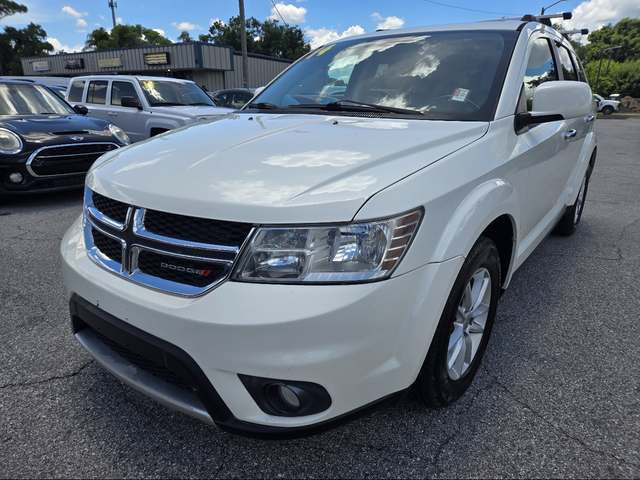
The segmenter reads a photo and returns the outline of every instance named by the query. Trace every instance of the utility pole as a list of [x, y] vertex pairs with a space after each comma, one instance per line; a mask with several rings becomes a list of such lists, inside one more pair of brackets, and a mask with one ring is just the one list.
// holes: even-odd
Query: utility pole
[[117, 8], [117, 2], [112, 1], [114, 0], [109, 0], [108, 3], [108, 7], [111, 8], [112, 13], [113, 25], [114, 29], [116, 27], [116, 23], [115, 8]]
[[[593, 92], [596, 93], [598, 88], [601, 70], [603, 57], [605, 51], [610, 51], [610, 56], [609, 63], [610, 65], [611, 55], [612, 51], [616, 49], [622, 48], [622, 46], [615, 46], [617, 47], [612, 47], [607, 49], [603, 48], [601, 51], [599, 66], [596, 83]], [[609, 65], [607, 67], [607, 72], [608, 74]]]
[[243, 74], [243, 87], [248, 89], [248, 62], [246, 40], [246, 27], [244, 5], [244, 0], [239, 0], [240, 19], [241, 27], [241, 42], [242, 52]]

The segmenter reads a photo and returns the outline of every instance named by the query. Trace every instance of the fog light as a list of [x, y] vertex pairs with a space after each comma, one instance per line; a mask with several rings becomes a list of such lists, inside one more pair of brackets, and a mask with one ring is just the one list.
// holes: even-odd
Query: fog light
[[298, 397], [295, 392], [288, 387], [283, 385], [278, 385], [278, 393], [283, 403], [293, 411], [298, 410], [300, 406], [300, 402]]
[[15, 173], [10, 174], [9, 178], [11, 182], [16, 183], [21, 183], [23, 179], [23, 175], [20, 173], [15, 172]]
[[324, 387], [310, 382], [283, 380], [271, 379], [238, 374], [239, 378], [261, 410], [270, 415], [292, 417], [311, 415], [325, 411], [331, 406], [331, 398]]

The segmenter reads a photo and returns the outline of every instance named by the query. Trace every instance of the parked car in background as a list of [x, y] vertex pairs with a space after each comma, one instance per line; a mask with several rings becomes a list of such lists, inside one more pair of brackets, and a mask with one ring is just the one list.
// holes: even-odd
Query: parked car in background
[[593, 95], [597, 105], [597, 111], [601, 112], [605, 115], [610, 115], [615, 112], [619, 112], [621, 102], [614, 100], [607, 100], [597, 94]]
[[120, 75], [96, 75], [72, 78], [67, 90], [67, 101], [72, 104], [83, 104], [88, 110], [88, 115], [110, 121], [122, 128], [134, 143], [164, 132], [200, 121], [216, 118], [234, 110], [219, 108], [200, 87], [192, 81], [160, 77], [151, 77]]
[[74, 335], [95, 359], [122, 381], [170, 407], [230, 431], [251, 436], [288, 438], [320, 432], [377, 408], [397, 402], [411, 391], [428, 406], [444, 407], [458, 400], [472, 383], [488, 343], [500, 295], [516, 271], [551, 231], [570, 236], [578, 229], [596, 156], [595, 105], [590, 87], [569, 41], [551, 27], [550, 16], [384, 31], [336, 40], [304, 56], [237, 112], [214, 122], [198, 123], [103, 158], [88, 173], [83, 214], [68, 230], [60, 247]]
[[45, 85], [20, 81], [0, 81], [0, 194], [56, 190], [83, 186], [86, 172], [96, 159], [105, 153], [129, 144], [129, 139], [122, 129], [102, 119], [84, 117], [79, 112], [84, 112], [84, 106], [75, 110], [57, 96]]
[[62, 87], [49, 85], [48, 88], [58, 96], [65, 101], [66, 101], [66, 92], [67, 88], [66, 87]]
[[243, 106], [252, 99], [255, 93], [255, 89], [225, 89], [207, 93], [218, 106], [223, 107], [237, 109]]

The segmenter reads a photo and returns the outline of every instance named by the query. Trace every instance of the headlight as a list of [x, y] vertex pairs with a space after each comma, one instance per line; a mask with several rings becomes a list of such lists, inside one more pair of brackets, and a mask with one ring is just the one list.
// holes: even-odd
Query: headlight
[[23, 145], [22, 141], [18, 135], [9, 130], [4, 129], [0, 129], [0, 153], [5, 154], [16, 154], [23, 150]]
[[120, 142], [126, 145], [128, 145], [131, 143], [130, 139], [126, 133], [119, 127], [113, 124], [109, 124], [109, 129], [113, 135], [117, 137]]
[[377, 280], [388, 277], [403, 257], [419, 225], [423, 210], [416, 210], [399, 216], [365, 223], [358, 223], [339, 226], [320, 226], [296, 228], [260, 228], [239, 263], [233, 275], [233, 280], [275, 283], [295, 283], [306, 282], [333, 283], [359, 282]]

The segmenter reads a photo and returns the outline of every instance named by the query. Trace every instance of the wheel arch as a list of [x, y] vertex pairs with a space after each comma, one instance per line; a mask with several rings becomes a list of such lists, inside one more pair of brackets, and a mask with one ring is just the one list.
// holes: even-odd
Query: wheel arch
[[459, 206], [445, 228], [436, 248], [434, 258], [447, 259], [459, 255], [467, 256], [479, 238], [483, 236], [490, 238], [496, 245], [499, 252], [501, 264], [501, 287], [506, 288], [510, 276], [514, 253], [516, 252], [517, 228], [517, 219], [519, 215], [519, 210], [516, 191], [510, 183], [501, 179], [495, 179], [484, 183], [472, 191]]

